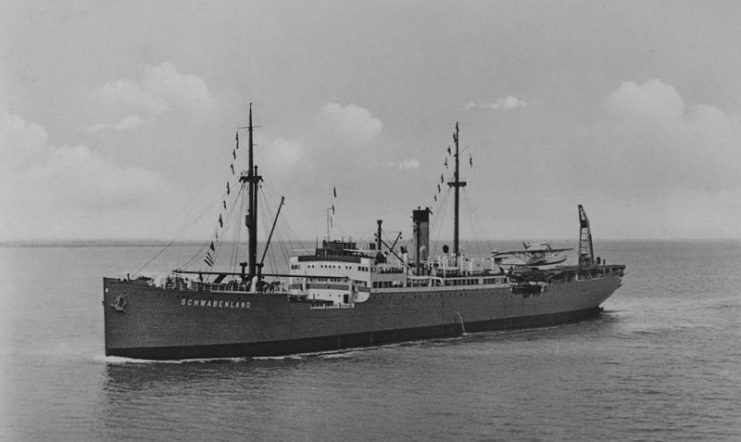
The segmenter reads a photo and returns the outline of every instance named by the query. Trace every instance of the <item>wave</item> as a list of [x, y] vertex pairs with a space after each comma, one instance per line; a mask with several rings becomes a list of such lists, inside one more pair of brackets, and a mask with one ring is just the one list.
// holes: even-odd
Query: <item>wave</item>
[[101, 361], [107, 364], [117, 365], [128, 364], [176, 364], [199, 363], [231, 362], [243, 362], [252, 358], [246, 357], [212, 358], [195, 358], [187, 359], [165, 360], [140, 359], [114, 356], [95, 357], [96, 363]]

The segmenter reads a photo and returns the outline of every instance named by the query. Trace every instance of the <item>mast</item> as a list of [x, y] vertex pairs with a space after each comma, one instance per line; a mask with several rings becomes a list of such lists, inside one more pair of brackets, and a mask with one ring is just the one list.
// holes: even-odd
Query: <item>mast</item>
[[248, 212], [245, 218], [245, 224], [248, 229], [248, 257], [249, 273], [250, 277], [257, 276], [260, 270], [257, 261], [257, 224], [258, 202], [257, 194], [258, 184], [262, 179], [258, 174], [257, 168], [254, 164], [253, 151], [254, 146], [253, 137], [252, 103], [250, 103], [248, 133], [249, 135], [248, 148], [249, 167], [246, 175], [243, 173], [240, 177], [240, 182], [244, 182], [248, 183]]
[[454, 156], [455, 160], [454, 179], [452, 182], [448, 182], [449, 187], [454, 187], [454, 236], [453, 251], [456, 258], [456, 263], [459, 255], [459, 200], [460, 202], [459, 190], [461, 187], [465, 187], [467, 183], [464, 181], [460, 181], [459, 168], [459, 123], [456, 121], [455, 130], [453, 137], [455, 148], [455, 154]]

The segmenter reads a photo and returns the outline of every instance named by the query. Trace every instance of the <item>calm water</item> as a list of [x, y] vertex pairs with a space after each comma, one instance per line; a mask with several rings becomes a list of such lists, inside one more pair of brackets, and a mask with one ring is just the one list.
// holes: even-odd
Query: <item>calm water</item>
[[610, 262], [629, 266], [624, 285], [605, 305], [606, 312], [598, 319], [553, 328], [468, 335], [458, 339], [418, 342], [337, 353], [282, 358], [176, 363], [135, 363], [103, 358], [102, 277], [136, 269], [157, 247], [118, 247], [0, 248], [0, 438], [15, 440], [461, 440], [741, 440], [741, 242], [599, 242], [595, 250]]

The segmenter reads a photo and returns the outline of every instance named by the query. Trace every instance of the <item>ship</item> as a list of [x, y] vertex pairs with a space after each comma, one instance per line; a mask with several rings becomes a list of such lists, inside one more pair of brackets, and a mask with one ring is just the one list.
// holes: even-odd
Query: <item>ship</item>
[[[263, 271], [264, 252], [258, 260], [257, 239], [258, 190], [263, 180], [254, 162], [252, 108], [250, 104], [248, 130], [249, 140], [249, 167], [237, 177], [247, 208], [244, 223], [247, 229], [247, 258], [231, 271], [178, 268], [161, 277], [129, 275], [116, 278], [103, 277], [105, 352], [107, 356], [154, 360], [248, 357], [331, 351], [416, 340], [457, 337], [465, 334], [494, 330], [550, 326], [596, 317], [602, 305], [622, 284], [625, 265], [607, 264], [594, 254], [589, 220], [582, 205], [578, 205], [579, 233], [578, 263], [571, 265], [554, 265], [553, 259], [539, 260], [544, 256], [555, 256], [552, 248], [526, 246], [523, 255], [524, 265], [505, 265], [496, 252], [485, 258], [470, 257], [461, 251], [459, 237], [459, 192], [467, 183], [460, 180], [458, 123], [453, 131], [455, 172], [448, 185], [454, 194], [453, 250], [443, 245], [441, 256], [430, 255], [430, 208], [413, 208], [411, 250], [383, 240], [382, 221], [377, 219], [375, 238], [362, 248], [354, 241], [325, 239], [310, 251], [290, 257], [286, 273], [267, 273]], [[214, 246], [211, 241], [204, 262], [212, 268]]]

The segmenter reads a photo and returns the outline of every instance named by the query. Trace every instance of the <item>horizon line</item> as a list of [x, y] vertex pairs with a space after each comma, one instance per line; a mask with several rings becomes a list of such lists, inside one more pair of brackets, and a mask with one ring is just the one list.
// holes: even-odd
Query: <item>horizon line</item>
[[[85, 247], [108, 246], [132, 247], [141, 246], [190, 245], [208, 244], [205, 240], [185, 240], [171, 241], [155, 239], [66, 239], [64, 240], [10, 240], [0, 241], [0, 247]], [[687, 242], [706, 241], [712, 242], [719, 241], [741, 241], [741, 238], [704, 237], [668, 238], [657, 237], [653, 238], [647, 237], [643, 238], [637, 237], [635, 238], [603, 238], [595, 240], [596, 244], [603, 241], [615, 242], [620, 241], [630, 242], [645, 241]], [[532, 241], [532, 238], [479, 238], [475, 239], [462, 239], [462, 241], [472, 241], [477, 242], [494, 241], [498, 242], [513, 241]], [[545, 242], [564, 242], [571, 241], [578, 242], [578, 238], [553, 238]], [[317, 242], [316, 238], [311, 239], [293, 239], [274, 242]], [[434, 242], [444, 242], [447, 240], [434, 240]], [[354, 241], [372, 241], [363, 239]], [[225, 241], [225, 243], [234, 243], [234, 241]], [[258, 241], [259, 244], [266, 241]]]

